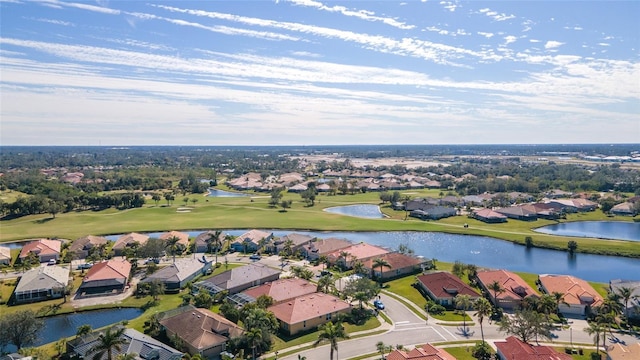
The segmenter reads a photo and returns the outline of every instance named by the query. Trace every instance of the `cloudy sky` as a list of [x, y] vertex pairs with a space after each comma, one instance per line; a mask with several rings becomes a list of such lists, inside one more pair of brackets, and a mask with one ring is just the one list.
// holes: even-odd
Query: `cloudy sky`
[[88, 2], [0, 0], [0, 142], [4, 145], [240, 145], [578, 143], [639, 143], [640, 137], [640, 1], [354, 1], [292, 0], [266, 1], [102, 1]]

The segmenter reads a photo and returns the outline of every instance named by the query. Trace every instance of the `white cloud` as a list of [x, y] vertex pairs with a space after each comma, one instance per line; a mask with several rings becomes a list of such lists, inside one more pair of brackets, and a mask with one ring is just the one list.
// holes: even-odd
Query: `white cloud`
[[460, 5], [451, 1], [440, 1], [439, 5], [443, 5], [443, 7], [451, 12], [455, 12], [458, 7], [460, 7]]
[[563, 42], [555, 41], [547, 41], [545, 44], [545, 49], [554, 49], [559, 47], [565, 44]]
[[479, 10], [479, 12], [484, 14], [489, 17], [490, 17], [496, 21], [504, 21], [509, 20], [515, 18], [515, 15], [512, 14], [508, 15], [504, 13], [499, 13], [488, 8], [484, 8]]
[[477, 32], [477, 34], [483, 36], [487, 38], [490, 38], [494, 36], [494, 33], [484, 32]]
[[516, 40], [517, 42], [517, 37], [515, 36], [510, 35], [503, 38], [505, 41], [504, 45], [509, 45], [507, 44], [514, 43]]

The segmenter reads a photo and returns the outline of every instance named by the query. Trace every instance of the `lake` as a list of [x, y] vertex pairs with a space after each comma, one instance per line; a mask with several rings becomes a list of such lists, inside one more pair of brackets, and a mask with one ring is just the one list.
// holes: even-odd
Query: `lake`
[[542, 233], [560, 236], [585, 237], [620, 240], [640, 241], [640, 222], [598, 221], [585, 221], [581, 222], [569, 222], [550, 225], [534, 229], [534, 231]]
[[226, 191], [217, 189], [209, 188], [208, 191], [207, 197], [244, 197], [249, 196], [248, 194]]
[[[137, 308], [119, 308], [115, 309], [110, 309], [89, 311], [60, 315], [43, 318], [45, 324], [39, 334], [39, 339], [33, 346], [38, 346], [57, 341], [62, 338], [69, 337], [75, 335], [79, 326], [86, 324], [90, 325], [94, 329], [113, 324], [126, 320], [131, 320], [141, 315], [143, 311]], [[11, 345], [5, 348], [5, 351], [16, 351], [15, 346]]]
[[379, 206], [376, 205], [361, 204], [357, 205], [353, 205], [333, 207], [328, 208], [324, 209], [324, 211], [337, 214], [357, 217], [366, 218], [385, 218], [384, 214], [380, 210]]

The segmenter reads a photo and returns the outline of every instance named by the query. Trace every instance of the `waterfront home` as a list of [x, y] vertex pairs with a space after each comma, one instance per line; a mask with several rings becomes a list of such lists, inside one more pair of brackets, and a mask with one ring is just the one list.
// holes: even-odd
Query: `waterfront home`
[[544, 275], [539, 275], [539, 281], [540, 287], [546, 294], [560, 293], [564, 294], [561, 302], [558, 306], [558, 311], [563, 314], [568, 315], [578, 315], [583, 316], [587, 315], [592, 307], [601, 305], [604, 299], [599, 295], [595, 289], [584, 280], [568, 275], [552, 275], [546, 274]]
[[290, 233], [278, 239], [274, 240], [274, 249], [276, 254], [280, 252], [284, 248], [286, 243], [290, 241], [292, 254], [295, 254], [299, 251], [301, 251], [302, 247], [307, 245], [311, 243], [315, 238], [311, 236], [302, 234], [294, 233]]
[[598, 206], [598, 204], [594, 202], [587, 199], [577, 198], [573, 198], [569, 199], [557, 199], [549, 201], [551, 203], [558, 204], [562, 206], [564, 212], [583, 212], [594, 211]]
[[318, 290], [316, 285], [306, 280], [298, 278], [285, 278], [266, 283], [246, 290], [241, 293], [248, 302], [253, 302], [259, 297], [265, 295], [271, 297], [276, 304], [290, 300], [300, 296], [314, 293]]
[[640, 318], [640, 280], [626, 280], [616, 279], [610, 281], [609, 284], [610, 289], [608, 290], [612, 293], [619, 294], [621, 288], [626, 288], [631, 289], [631, 296], [630, 300], [627, 305], [627, 308], [623, 311], [628, 317], [633, 318]]
[[[216, 232], [215, 230], [209, 230], [211, 231], [206, 231], [197, 235], [194, 241], [195, 245], [195, 252], [200, 253], [206, 253], [208, 249], [207, 242], [211, 237], [213, 237]], [[228, 235], [222, 231], [220, 234], [220, 240], [224, 245], [225, 237]]]
[[267, 232], [259, 230], [253, 229], [237, 237], [230, 245], [233, 250], [246, 253], [251, 252], [255, 252], [259, 250], [262, 246], [266, 246], [270, 244], [274, 237], [273, 232]]
[[49, 262], [51, 260], [57, 261], [60, 257], [61, 247], [62, 242], [58, 240], [44, 239], [40, 239], [28, 243], [22, 247], [19, 257], [20, 261], [22, 261], [29, 256], [29, 253], [34, 253], [38, 258], [41, 263], [45, 262]]
[[123, 292], [127, 286], [131, 270], [131, 265], [126, 259], [112, 259], [107, 261], [103, 261], [95, 264], [88, 270], [77, 292], [80, 296], [105, 295], [117, 294]]
[[119, 237], [116, 241], [113, 246], [113, 251], [116, 256], [122, 256], [125, 248], [134, 246], [136, 243], [139, 247], [145, 245], [149, 238], [149, 235], [140, 234], [135, 232], [131, 232], [133, 233], [126, 234]]
[[260, 285], [267, 282], [278, 280], [281, 272], [278, 270], [270, 268], [265, 265], [257, 263], [251, 264], [231, 269], [223, 272], [205, 280], [195, 283], [194, 287], [201, 291], [208, 291], [212, 296], [222, 291], [228, 291], [229, 296], [252, 287]]
[[171, 231], [163, 233], [159, 236], [159, 239], [166, 243], [169, 239], [175, 238], [179, 238], [178, 243], [182, 245], [186, 248], [188, 248], [189, 244], [189, 235], [186, 233], [175, 231]]
[[[183, 353], [149, 336], [132, 329], [126, 328], [121, 338], [124, 341], [119, 350], [113, 350], [113, 359], [118, 355], [132, 355], [134, 360], [179, 360], [183, 358]], [[106, 329], [97, 331], [72, 339], [66, 342], [66, 349], [71, 358], [82, 359], [95, 359], [96, 352], [91, 352], [100, 341], [100, 335], [105, 333]], [[107, 353], [105, 352], [99, 360], [107, 360]]]
[[14, 291], [14, 300], [16, 304], [62, 298], [66, 289], [69, 284], [69, 269], [56, 265], [51, 266], [40, 266], [26, 272], [21, 276], [17, 285]]
[[[329, 262], [329, 263], [337, 265], [344, 268], [352, 268], [355, 261], [359, 260], [363, 261], [363, 260], [389, 253], [389, 250], [362, 242], [357, 244], [353, 244], [347, 247], [336, 250], [325, 254]], [[348, 254], [345, 259], [343, 255], [344, 253]]]
[[12, 259], [11, 254], [11, 249], [8, 247], [4, 246], [0, 246], [0, 264], [5, 265], [10, 265]]
[[629, 202], [623, 202], [612, 207], [610, 211], [610, 213], [614, 215], [627, 216], [634, 216], [637, 214], [638, 210], [637, 206], [633, 203]]
[[473, 288], [466, 284], [458, 277], [448, 272], [442, 271], [438, 271], [420, 275], [417, 277], [418, 285], [424, 293], [436, 303], [440, 305], [449, 307], [454, 305], [454, 298], [458, 295], [469, 295], [472, 301], [474, 301], [481, 296]]
[[[519, 276], [516, 274], [506, 270], [486, 270], [477, 272], [478, 281], [484, 292], [488, 294], [490, 300], [497, 306], [506, 309], [514, 309], [518, 307], [525, 298], [532, 297], [539, 297], [538, 293]], [[490, 285], [496, 281], [500, 286], [500, 291], [489, 290]]]
[[321, 293], [314, 293], [305, 295], [271, 306], [267, 310], [273, 312], [280, 325], [280, 329], [285, 333], [289, 335], [293, 335], [299, 332], [314, 329], [336, 318], [337, 314], [347, 314], [351, 309], [351, 304], [333, 295]]
[[242, 328], [222, 316], [207, 309], [197, 308], [189, 305], [161, 314], [159, 322], [166, 333], [166, 337], [170, 339], [175, 337], [179, 338], [184, 345], [188, 353], [193, 356], [197, 354], [201, 355], [204, 359], [219, 359], [222, 352], [226, 350], [227, 342], [234, 337], [241, 336], [243, 332]]
[[436, 348], [429, 344], [425, 344], [417, 347], [412, 350], [403, 350], [397, 349], [392, 351], [386, 356], [385, 360], [456, 360], [456, 358], [442, 349]]
[[74, 253], [77, 259], [84, 259], [88, 256], [90, 251], [92, 248], [108, 244], [108, 239], [101, 236], [88, 235], [83, 237], [79, 238], [72, 242], [68, 250], [73, 253]]
[[496, 223], [507, 222], [507, 216], [492, 210], [488, 208], [481, 209], [477, 209], [472, 211], [471, 217], [486, 223]]
[[148, 283], [154, 281], [159, 281], [163, 283], [167, 292], [177, 292], [191, 281], [204, 274], [210, 269], [211, 269], [212, 263], [202, 259], [196, 259], [191, 257], [178, 259], [173, 263], [157, 271], [143, 279], [140, 283]]
[[509, 218], [526, 221], [535, 221], [538, 217], [535, 209], [521, 205], [514, 206], [506, 207], [495, 209], [495, 211]]
[[[385, 253], [378, 256], [369, 257], [361, 260], [365, 269], [367, 269], [373, 278], [378, 279], [390, 279], [422, 271], [432, 267], [432, 261], [422, 258], [395, 252]], [[379, 268], [374, 265], [376, 259], [381, 259], [387, 262], [391, 266]]]
[[501, 360], [569, 360], [573, 359], [572, 356], [567, 354], [556, 351], [553, 347], [540, 345], [535, 346], [524, 342], [514, 336], [510, 336], [503, 341], [498, 341], [494, 342], [497, 349], [497, 354]]
[[331, 238], [326, 239], [318, 239], [309, 243], [301, 248], [302, 255], [311, 261], [316, 260], [321, 256], [337, 250], [343, 249], [354, 244], [350, 241], [345, 239]]

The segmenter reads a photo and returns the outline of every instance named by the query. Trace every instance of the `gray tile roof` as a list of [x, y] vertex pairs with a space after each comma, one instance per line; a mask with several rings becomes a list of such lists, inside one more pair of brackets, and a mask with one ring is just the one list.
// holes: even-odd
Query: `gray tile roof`
[[[138, 354], [137, 359], [158, 360], [177, 360], [182, 358], [183, 353], [163, 343], [137, 331], [132, 329], [126, 329], [123, 337], [128, 341], [121, 349], [121, 351], [112, 353], [114, 358], [120, 354]], [[68, 342], [67, 348], [74, 353], [79, 355], [83, 358], [93, 358], [93, 354], [89, 351], [98, 342], [98, 338], [101, 332], [95, 332], [79, 338], [75, 339]], [[102, 356], [101, 360], [108, 358], [106, 353]]]
[[24, 273], [15, 289], [15, 293], [26, 292], [41, 289], [50, 289], [60, 287], [65, 287], [69, 281], [69, 269], [56, 265], [51, 266], [40, 266]]

